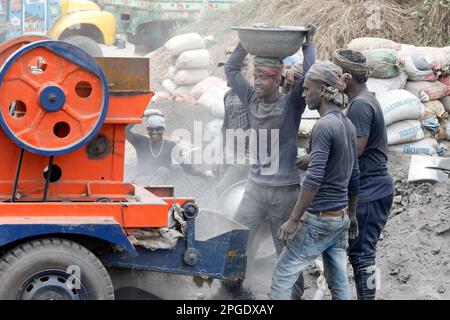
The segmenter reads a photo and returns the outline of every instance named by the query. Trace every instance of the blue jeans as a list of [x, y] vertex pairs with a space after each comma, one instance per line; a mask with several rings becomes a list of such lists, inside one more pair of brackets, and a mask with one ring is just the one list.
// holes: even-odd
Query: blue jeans
[[393, 199], [393, 195], [377, 200], [368, 202], [359, 202], [357, 208], [357, 217], [359, 228], [359, 236], [355, 239], [350, 241], [348, 250], [349, 260], [353, 268], [358, 300], [371, 300], [375, 299], [376, 293], [376, 248], [380, 235], [384, 228], [388, 219], [392, 205]]
[[284, 249], [279, 259], [273, 275], [270, 298], [274, 300], [290, 300], [292, 288], [300, 273], [312, 263], [316, 258], [322, 254], [324, 265], [324, 274], [331, 292], [334, 300], [347, 300], [351, 299], [348, 279], [347, 274], [347, 259], [346, 250], [348, 247], [348, 230], [350, 223], [348, 215], [341, 217], [324, 217], [306, 212], [302, 219], [300, 228], [292, 240]]

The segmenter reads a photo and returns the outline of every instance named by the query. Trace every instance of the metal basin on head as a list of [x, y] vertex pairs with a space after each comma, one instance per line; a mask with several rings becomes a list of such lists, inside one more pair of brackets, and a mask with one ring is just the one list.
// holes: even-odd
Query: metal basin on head
[[276, 57], [281, 59], [293, 55], [298, 52], [305, 38], [308, 28], [304, 27], [284, 26], [278, 27], [233, 27], [232, 29], [238, 31], [239, 38], [242, 45], [247, 52], [253, 55], [263, 57]]

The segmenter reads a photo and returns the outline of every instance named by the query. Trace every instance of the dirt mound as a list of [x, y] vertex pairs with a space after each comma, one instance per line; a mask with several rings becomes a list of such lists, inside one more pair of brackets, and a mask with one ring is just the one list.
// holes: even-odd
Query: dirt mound
[[448, 245], [450, 240], [450, 184], [412, 184], [407, 181], [408, 166], [410, 157], [390, 153], [390, 164], [391, 172], [395, 180], [396, 189], [393, 208], [391, 215], [378, 246], [377, 264], [381, 275], [379, 298], [384, 299], [450, 299], [450, 249]]
[[224, 48], [233, 44], [237, 41], [236, 33], [231, 30], [231, 26], [247, 26], [261, 22], [277, 25], [305, 25], [311, 22], [315, 23], [319, 29], [316, 38], [319, 58], [329, 58], [333, 51], [348, 44], [352, 39], [360, 37], [380, 37], [390, 39], [396, 42], [417, 45], [442, 46], [448, 45], [450, 38], [449, 28], [446, 22], [450, 17], [448, 9], [450, 1], [414, 0], [405, 0], [401, 1], [393, 0], [377, 1], [343, 0], [248, 0], [235, 5], [228, 12], [211, 13], [204, 16], [199, 20], [175, 30], [174, 33], [196, 32], [206, 35], [206, 33], [214, 35], [221, 55]]

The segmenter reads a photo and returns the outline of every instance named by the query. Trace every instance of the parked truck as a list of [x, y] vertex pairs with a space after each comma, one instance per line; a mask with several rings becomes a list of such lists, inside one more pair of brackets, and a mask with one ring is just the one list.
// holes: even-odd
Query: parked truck
[[52, 39], [59, 40], [63, 40], [74, 44], [82, 48], [93, 56], [101, 56], [102, 54], [99, 44], [110, 45], [114, 44], [116, 35], [116, 24], [114, 16], [110, 13], [102, 10], [96, 3], [86, 0], [1, 0], [0, 17], [0, 30], [2, 41], [15, 38], [24, 35], [44, 35]]
[[99, 0], [98, 3], [107, 11], [111, 12], [115, 17], [117, 22], [118, 32], [125, 34], [129, 42], [135, 45], [136, 52], [144, 54], [152, 51], [163, 45], [170, 37], [171, 30], [176, 24], [194, 20], [200, 17], [200, 15], [211, 10], [224, 10], [240, 0], [196, 0], [180, 1], [158, 0]]

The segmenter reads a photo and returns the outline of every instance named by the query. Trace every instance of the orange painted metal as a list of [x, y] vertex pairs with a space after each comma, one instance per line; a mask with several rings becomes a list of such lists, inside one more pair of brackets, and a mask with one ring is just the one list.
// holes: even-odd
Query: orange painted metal
[[[0, 86], [0, 111], [6, 124], [18, 139], [29, 145], [48, 150], [60, 149], [74, 144], [88, 134], [97, 125], [102, 105], [102, 84], [100, 78], [91, 72], [81, 68], [74, 63], [45, 48], [37, 48], [20, 56], [7, 71]], [[66, 97], [64, 105], [60, 110], [53, 112], [47, 111], [39, 105], [39, 97], [43, 89], [50, 86], [57, 87], [64, 91]], [[19, 115], [14, 116], [10, 114], [10, 107], [14, 101], [20, 101], [24, 111]], [[46, 64], [45, 70], [37, 73], [33, 71], [31, 66], [36, 63], [36, 56]], [[55, 125], [59, 123], [63, 123], [71, 129], [62, 136], [55, 133]], [[83, 84], [90, 84], [90, 93], [85, 94], [79, 86]]]
[[126, 205], [119, 202], [105, 203], [91, 203], [83, 202], [75, 203], [53, 202], [31, 203], [18, 203], [2, 203], [0, 216], [19, 217], [111, 217], [121, 224], [123, 228], [163, 227], [167, 226], [168, 216], [168, 205], [164, 202], [158, 204], [152, 203], [148, 204], [136, 203], [128, 203]]
[[48, 40], [48, 38], [47, 37], [39, 36], [21, 36], [23, 37], [18, 37], [2, 43], [1, 45], [0, 43], [0, 65], [3, 65], [6, 60], [17, 50], [26, 45], [33, 42], [43, 40]]
[[[125, 125], [139, 122], [154, 93], [142, 87], [142, 81], [136, 81], [140, 87], [134, 89], [129, 87], [125, 90], [117, 86], [110, 91], [108, 112], [102, 128], [93, 140], [100, 136], [107, 141], [109, 146], [101, 157], [95, 157], [88, 153], [88, 146], [84, 146], [71, 153], [54, 157], [52, 175], [56, 173], [55, 180], [49, 186], [47, 202], [41, 202], [44, 191], [45, 181], [44, 173], [50, 158], [25, 151], [22, 162], [20, 175], [14, 202], [10, 202], [17, 165], [21, 149], [0, 130], [0, 149], [2, 153], [2, 162], [0, 169], [0, 216], [20, 218], [25, 217], [66, 217], [72, 219], [78, 217], [98, 217], [113, 218], [125, 228], [160, 227], [167, 227], [169, 211], [174, 201], [181, 205], [194, 199], [162, 198], [143, 188], [123, 182], [125, 151]], [[8, 120], [8, 124], [25, 137], [45, 143], [50, 147], [59, 144], [45, 135], [36, 134], [41, 129], [33, 120], [42, 117], [42, 125], [53, 127], [54, 123], [60, 121], [57, 115], [40, 113], [37, 98], [36, 83], [40, 81], [49, 83], [53, 82], [64, 88], [68, 105], [76, 111], [64, 114], [66, 120], [78, 123], [78, 136], [88, 129], [96, 112], [96, 91], [92, 92], [94, 99], [89, 103], [79, 99], [74, 89], [79, 81], [90, 79], [96, 88], [96, 81], [88, 71], [52, 56], [48, 63], [60, 63], [61, 67], [58, 72], [39, 74], [40, 78], [30, 75], [27, 70], [29, 60], [36, 55], [51, 56], [41, 47], [18, 59], [12, 68], [14, 72], [7, 76], [7, 84], [3, 86], [0, 92], [0, 104], [3, 114], [13, 96], [11, 92], [31, 106], [27, 111], [29, 118], [21, 123]], [[26, 43], [43, 39], [38, 37], [3, 44], [0, 48], [0, 64], [12, 53]], [[113, 75], [105, 73], [108, 85], [116, 83], [117, 71]], [[121, 65], [126, 72], [126, 63], [121, 59]], [[71, 121], [67, 114], [74, 115]], [[115, 59], [111, 58], [109, 63], [113, 64]]]
[[107, 116], [105, 120], [105, 124], [134, 124], [141, 123], [143, 112], [149, 103], [154, 94], [155, 93], [150, 92], [148, 93], [144, 93], [134, 94], [128, 95], [110, 96], [109, 105]]

